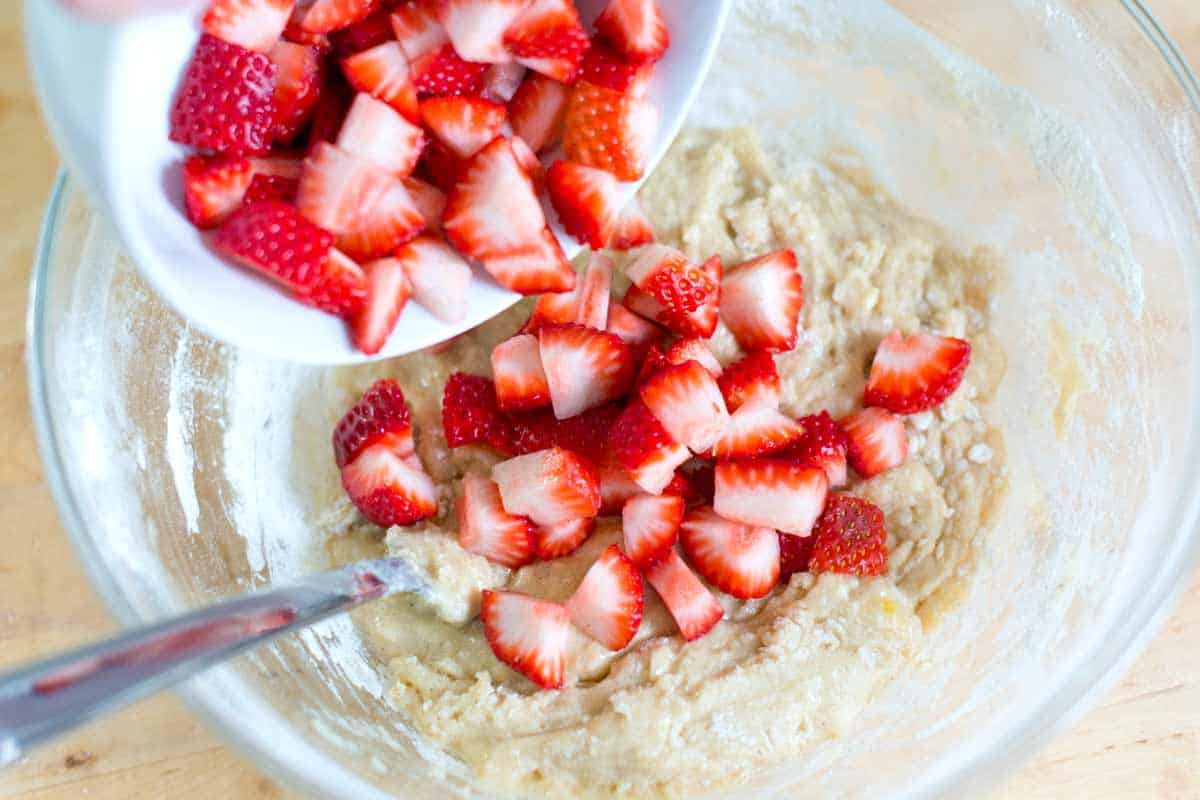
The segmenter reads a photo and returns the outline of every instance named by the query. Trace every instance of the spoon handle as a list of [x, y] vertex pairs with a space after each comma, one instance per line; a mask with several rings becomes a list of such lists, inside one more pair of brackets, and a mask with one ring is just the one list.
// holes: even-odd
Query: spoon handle
[[306, 626], [369, 601], [400, 591], [422, 591], [425, 585], [405, 561], [391, 558], [360, 562], [307, 577], [297, 582], [247, 594], [161, 622], [126, 632], [112, 638], [0, 675], [0, 768], [16, 761], [31, 747], [108, 712], [163, 689], [199, 671], [252, 648], [280, 634]]

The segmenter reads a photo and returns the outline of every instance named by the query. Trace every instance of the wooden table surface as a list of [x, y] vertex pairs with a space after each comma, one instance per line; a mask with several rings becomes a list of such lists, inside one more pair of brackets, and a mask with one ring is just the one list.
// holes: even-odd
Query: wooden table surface
[[[35, 448], [23, 360], [27, 284], [42, 213], [58, 163], [41, 122], [27, 79], [17, 0], [0, 0], [10, 11], [0, 13], [0, 241], [0, 668], [82, 643], [113, 630], [113, 622], [84, 577], [58, 521]], [[997, 793], [1000, 798], [1200, 798], [1200, 674], [1194, 654], [1200, 646], [1200, 575], [1168, 622], [1122, 681], [1073, 728], [1033, 760]], [[167, 695], [146, 701], [38, 752], [0, 776], [0, 797], [45, 800], [86, 797], [96, 800], [137, 797], [173, 800], [279, 798], [291, 795], [234, 754], [196, 721], [175, 697]], [[1194, 0], [1152, 0], [1159, 18], [1193, 65], [1200, 65], [1200, 5]]]

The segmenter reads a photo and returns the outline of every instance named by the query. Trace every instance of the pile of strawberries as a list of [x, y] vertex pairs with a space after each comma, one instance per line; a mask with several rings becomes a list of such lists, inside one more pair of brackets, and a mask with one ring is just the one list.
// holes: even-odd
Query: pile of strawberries
[[[220, 253], [278, 283], [295, 299], [347, 320], [354, 344], [367, 355], [381, 350], [410, 296], [447, 323], [464, 318], [472, 265], [479, 265], [505, 288], [525, 294], [571, 291], [576, 277], [548, 224], [539, 195], [544, 187], [565, 231], [592, 247], [628, 248], [654, 240], [639, 208], [620, 209], [619, 182], [641, 179], [658, 124], [658, 112], [645, 98], [648, 78], [668, 46], [668, 34], [655, 0], [611, 0], [588, 34], [571, 0], [212, 0], [170, 114], [170, 139], [199, 151], [183, 164], [187, 215], [199, 229], [216, 229], [211, 242]], [[538, 157], [559, 158], [545, 171]]]
[[[967, 341], [925, 333], [887, 335], [876, 351], [863, 401], [865, 408], [837, 422], [826, 411], [794, 420], [779, 411], [781, 384], [773, 354], [794, 349], [803, 301], [803, 280], [792, 251], [776, 251], [724, 271], [718, 257], [696, 266], [677, 250], [655, 243], [642, 248], [625, 272], [633, 282], [620, 303], [612, 301], [613, 264], [596, 253], [573, 292], [541, 295], [524, 327], [492, 350], [492, 378], [456, 373], [445, 385], [442, 423], [449, 447], [485, 446], [505, 457], [488, 476], [466, 476], [456, 505], [459, 543], [465, 549], [511, 569], [573, 553], [593, 532], [597, 515], [622, 515], [622, 541], [603, 552], [565, 606], [509, 591], [485, 591], [481, 621], [496, 656], [544, 688], [561, 687], [570, 623], [611, 650], [629, 645], [641, 624], [644, 577], [656, 591], [689, 642], [707, 633], [724, 615], [712, 589], [742, 599], [763, 597], [797, 571], [876, 576], [887, 571], [886, 529], [881, 509], [855, 496], [829, 491], [847, 484], [851, 467], [864, 481], [904, 462], [908, 453], [902, 417], [937, 406], [958, 388], [971, 355]], [[436, 513], [435, 489], [414, 454], [407, 410], [399, 386], [383, 380], [339, 424], [333, 440], [345, 488], [365, 516], [378, 525], [406, 525]], [[724, 368], [707, 346], [720, 320], [748, 355]]]

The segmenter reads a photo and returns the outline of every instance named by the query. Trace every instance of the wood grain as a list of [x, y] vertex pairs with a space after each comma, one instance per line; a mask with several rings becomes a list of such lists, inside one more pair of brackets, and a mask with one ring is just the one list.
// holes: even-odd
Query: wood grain
[[[56, 156], [39, 119], [27, 77], [16, 3], [8, 0], [9, 13], [0, 13], [0, 212], [4, 235], [0, 237], [0, 668], [90, 640], [112, 629], [114, 625], [85, 579], [58, 522], [35, 450], [23, 361], [24, 319], [28, 277], [42, 212], [56, 168]], [[1195, 581], [1172, 618], [1123, 680], [1074, 727], [1033, 760], [996, 794], [1002, 799], [1084, 797], [1096, 800], [1200, 798], [1200, 679], [1193, 656], [1200, 643], [1200, 580]], [[142, 797], [172, 800], [279, 798], [292, 796], [233, 754], [204, 729], [173, 696], [162, 696], [142, 703], [43, 750], [0, 776], [0, 797], [27, 800], [61, 800], [86, 796], [95, 800]], [[1161, 22], [1194, 64], [1200, 63], [1200, 7], [1192, 0], [1159, 0], [1154, 4]]]

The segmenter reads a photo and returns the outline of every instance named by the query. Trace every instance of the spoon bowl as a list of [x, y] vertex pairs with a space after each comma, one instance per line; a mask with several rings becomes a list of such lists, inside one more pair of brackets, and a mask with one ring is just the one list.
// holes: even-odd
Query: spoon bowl
[[[168, 140], [168, 114], [181, 75], [200, 31], [195, 8], [146, 15], [114, 26], [82, 20], [59, 7], [54, 0], [27, 0], [27, 35], [33, 71], [48, 122], [66, 160], [85, 185], [94, 204], [105, 212], [129, 255], [167, 301], [206, 333], [236, 346], [302, 364], [350, 364], [422, 350], [474, 327], [521, 299], [477, 269], [468, 292], [468, 314], [458, 323], [444, 323], [415, 303], [409, 303], [384, 348], [372, 357], [355, 350], [341, 320], [289, 299], [267, 281], [217, 255], [185, 215], [180, 169], [188, 151]], [[645, 171], [650, 174], [676, 135], [707, 71], [733, 0], [696, 3], [685, 0], [659, 0], [671, 37], [671, 46], [657, 66], [647, 96], [660, 112], [660, 128]], [[581, 0], [577, 5], [586, 24], [602, 10], [606, 0]], [[554, 228], [569, 259], [579, 252], [581, 245]], [[626, 200], [640, 183], [623, 184]]]

